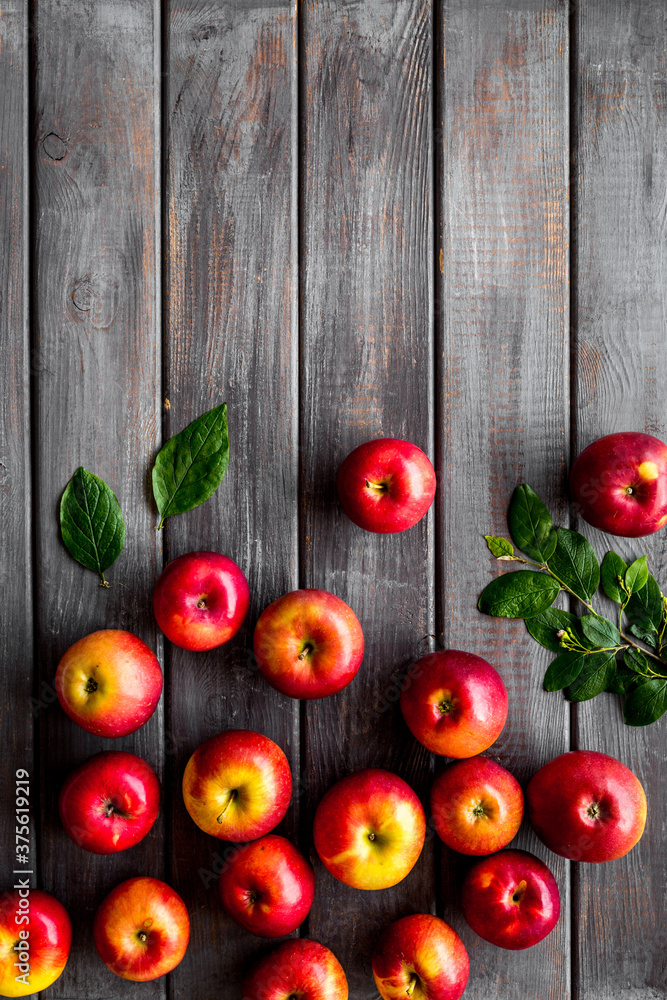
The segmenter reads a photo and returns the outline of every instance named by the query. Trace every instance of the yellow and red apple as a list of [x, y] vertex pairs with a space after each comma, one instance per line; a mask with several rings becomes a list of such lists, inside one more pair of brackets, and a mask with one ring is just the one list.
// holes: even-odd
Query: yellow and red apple
[[241, 994], [244, 1000], [315, 1000], [348, 1000], [348, 983], [342, 967], [333, 952], [318, 942], [305, 938], [287, 940], [262, 958], [244, 981]]
[[402, 1000], [411, 997], [415, 1000], [459, 1000], [465, 990], [469, 975], [469, 958], [465, 947], [458, 934], [444, 920], [429, 914], [417, 913], [399, 919], [386, 928], [375, 947], [372, 960], [373, 974], [377, 988], [383, 1000]]
[[597, 439], [580, 454], [573, 465], [570, 477], [570, 490], [584, 519], [598, 529], [621, 537], [640, 537], [654, 533], [667, 524], [667, 445], [653, 436], [638, 432], [620, 432]]
[[71, 923], [67, 912], [61, 903], [51, 895], [41, 890], [20, 887], [3, 893], [0, 897], [0, 997], [20, 997], [35, 994], [49, 987], [63, 972], [69, 956], [72, 938]]
[[93, 756], [72, 771], [63, 785], [59, 798], [59, 813], [66, 832], [75, 843], [93, 853], [106, 855], [125, 850], [139, 843], [151, 829], [159, 815], [160, 783], [153, 769], [146, 761], [134, 754], [121, 751], [104, 751]]
[[354, 449], [346, 458], [340, 468], [337, 479], [338, 494], [345, 513], [358, 526], [373, 533], [395, 533], [409, 529], [425, 515], [433, 501], [436, 489], [436, 476], [431, 462], [422, 450], [408, 441], [392, 438], [384, 438], [367, 442]]
[[245, 576], [237, 564], [227, 556], [211, 551], [196, 551], [179, 556], [166, 566], [156, 584], [153, 599], [154, 614], [159, 628], [172, 643], [187, 650], [198, 651], [210, 650], [229, 641], [240, 629], [249, 608], [249, 586]]
[[504, 726], [508, 710], [508, 700], [506, 688], [498, 672], [481, 656], [457, 650], [446, 650], [428, 654], [413, 664], [403, 681], [400, 703], [404, 718], [413, 735], [429, 750], [440, 755], [460, 759], [474, 756], [484, 751], [495, 742]]
[[303, 923], [311, 908], [315, 889], [315, 879], [312, 867], [300, 851], [286, 838], [271, 834], [250, 843], [241, 845], [226, 863], [219, 880], [220, 895], [224, 909], [242, 927], [255, 935], [272, 938], [290, 934]]
[[126, 880], [114, 888], [102, 902], [95, 915], [93, 927], [94, 943], [102, 960], [112, 972], [121, 978], [135, 982], [143, 982], [153, 980], [170, 972], [179, 964], [186, 952], [190, 935], [190, 923], [187, 909], [182, 899], [169, 885], [154, 877], [138, 877]]
[[472, 930], [485, 940], [499, 947], [511, 950], [520, 950], [532, 947], [551, 933], [560, 916], [560, 898], [557, 883], [549, 868], [535, 856], [524, 851], [508, 850], [495, 854], [476, 863], [468, 872], [462, 885], [462, 905], [465, 917]]
[[145, 724], [155, 711], [162, 691], [163, 679], [161, 668], [153, 651], [137, 636], [127, 631], [112, 629], [104, 629], [90, 634], [75, 642], [65, 653], [59, 663], [55, 678], [55, 689], [61, 705], [70, 718], [85, 730], [97, 736], [116, 738], [130, 734]]
[[360, 623], [351, 608], [337, 596], [319, 589], [302, 589], [285, 594], [264, 610], [256, 625], [253, 643], [254, 651], [261, 673], [274, 688], [291, 697], [302, 699], [322, 698], [337, 693], [349, 684], [359, 670], [364, 654], [364, 639]]
[[187, 763], [183, 778], [183, 796], [186, 807], [192, 819], [204, 832], [221, 839], [239, 842], [254, 840], [270, 832], [284, 817], [292, 795], [292, 779], [289, 764], [283, 750], [267, 736], [250, 730], [228, 730], [208, 740], [197, 748]]
[[413, 868], [421, 853], [425, 837], [425, 814], [419, 798], [404, 780], [389, 771], [371, 768], [354, 773], [340, 780], [328, 790], [316, 810], [313, 835], [317, 852], [327, 870], [340, 881], [355, 888], [371, 890], [387, 888], [403, 880]]
[[500, 850], [514, 838], [522, 822], [524, 810], [524, 795], [516, 778], [498, 763], [486, 757], [478, 756], [450, 763], [436, 778], [431, 790], [431, 812], [436, 833], [447, 846], [463, 854], [472, 855], [486, 855]]
[[551, 760], [536, 773], [527, 786], [526, 793], [530, 821], [537, 835], [551, 851], [570, 860], [601, 863], [622, 857], [634, 847], [641, 837], [645, 827], [647, 807], [644, 789], [635, 774], [621, 762], [606, 754], [594, 751], [570, 751]]

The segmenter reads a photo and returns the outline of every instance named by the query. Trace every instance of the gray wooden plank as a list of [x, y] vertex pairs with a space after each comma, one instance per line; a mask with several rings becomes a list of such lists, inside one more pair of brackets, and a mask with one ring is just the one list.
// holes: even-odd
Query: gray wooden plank
[[[354, 446], [378, 436], [407, 438], [432, 455], [432, 223], [431, 6], [428, 0], [380, 1], [366, 4], [306, 3], [301, 8], [302, 217], [301, 230], [301, 584], [332, 591], [351, 605], [365, 630], [366, 651], [361, 670], [348, 689], [331, 698], [304, 705], [304, 785], [308, 791], [304, 838], [310, 838], [310, 821], [320, 797], [335, 780], [365, 766], [381, 766], [400, 773], [425, 800], [431, 773], [429, 754], [408, 734], [396, 700], [401, 673], [429, 643], [421, 641], [434, 630], [432, 514], [406, 533], [384, 536], [367, 534], [347, 520], [335, 496], [335, 473]], [[407, 880], [390, 890], [364, 892], [341, 885], [317, 863], [318, 889], [307, 932], [332, 948], [346, 969], [352, 998], [376, 997], [369, 957], [383, 927], [401, 914], [434, 908], [432, 838]]]
[[[445, 0], [436, 65], [443, 68], [437, 114], [443, 137], [438, 149], [441, 236], [440, 277], [437, 290], [437, 454], [440, 489], [437, 514], [438, 628], [446, 647], [466, 649], [486, 657], [500, 671], [508, 690], [510, 705], [507, 726], [489, 753], [525, 783], [540, 764], [569, 748], [568, 708], [563, 700], [542, 690], [542, 679], [549, 655], [532, 641], [522, 623], [485, 618], [475, 610], [480, 591], [501, 570], [486, 550], [483, 533], [507, 536], [506, 511], [515, 484], [528, 481], [563, 523], [567, 519], [563, 486], [568, 460], [568, 32], [567, 5], [551, 0], [475, 4], [465, 0]], [[471, 957], [470, 999], [539, 997], [560, 1000], [569, 996], [569, 893], [567, 864], [546, 852], [525, 825], [513, 844], [541, 856], [557, 875], [564, 913], [552, 936], [533, 948], [517, 954], [497, 949], [475, 937], [463, 920], [458, 903], [461, 879], [467, 867], [463, 859], [443, 849], [441, 887], [443, 916], [461, 933]]]
[[220, 5], [200, 0], [172, 0], [166, 7], [166, 109], [168, 133], [166, 153], [165, 286], [166, 328], [165, 393], [169, 400], [164, 429], [169, 436], [214, 404], [227, 401], [231, 447], [229, 469], [219, 491], [202, 507], [166, 522], [165, 545], [168, 558], [196, 549], [213, 549], [231, 556], [248, 575], [252, 602], [245, 626], [229, 644], [208, 653], [190, 653], [173, 647], [169, 652], [168, 734], [170, 742], [171, 845], [173, 880], [194, 914], [190, 952], [171, 980], [171, 997], [180, 998], [239, 997], [242, 973], [267, 943], [238, 928], [221, 910], [216, 877], [228, 846], [198, 831], [184, 809], [181, 792], [182, 769], [193, 750], [208, 737], [228, 728], [251, 728], [272, 737], [289, 755], [297, 795], [280, 830], [294, 836], [298, 830], [299, 734], [298, 704], [270, 689], [254, 667], [251, 631], [264, 606], [298, 585], [297, 524], [298, 448], [296, 285], [296, 6], [290, 2]]
[[[30, 430], [30, 355], [27, 289], [28, 278], [27, 259], [29, 233], [27, 153], [28, 117], [28, 73], [29, 53], [27, 4], [21, 0], [16, 0], [0, 8], [0, 143], [0, 231], [3, 235], [3, 249], [0, 258], [0, 380], [3, 388], [0, 403], [0, 534], [4, 540], [0, 579], [2, 586], [5, 624], [0, 633], [0, 661], [2, 665], [5, 709], [2, 715], [2, 742], [6, 750], [6, 763], [0, 793], [0, 843], [4, 846], [0, 863], [0, 885], [3, 890], [15, 883], [14, 869], [33, 870], [32, 884], [37, 886], [37, 860], [35, 834], [35, 806], [39, 803], [32, 742], [33, 661]], [[16, 772], [19, 768], [27, 770], [33, 779], [31, 789], [33, 803], [28, 865], [16, 860], [15, 844]]]
[[[160, 349], [158, 280], [159, 190], [158, 142], [159, 116], [159, 6], [157, 2], [101, 0], [93, 5], [67, 0], [39, 0], [34, 9], [35, 84], [34, 305], [36, 488], [37, 531], [36, 574], [37, 651], [41, 681], [48, 693], [60, 656], [74, 640], [101, 627], [121, 627], [137, 633], [154, 649], [160, 649], [150, 606], [152, 587], [161, 566], [160, 541], [147, 491], [147, 474], [159, 442]], [[162, 820], [139, 846], [112, 857], [93, 856], [71, 843], [60, 826], [56, 805], [59, 787], [69, 768], [103, 746], [136, 751], [161, 772], [163, 752], [162, 705], [144, 728], [123, 740], [105, 741], [85, 734], [47, 697], [38, 719], [41, 754], [42, 840], [42, 883], [67, 905], [74, 922], [74, 946], [68, 968], [50, 994], [62, 998], [164, 997], [165, 981], [135, 985], [116, 977], [101, 964], [92, 942], [91, 925], [95, 909], [108, 890], [128, 876], [146, 874], [164, 877]], [[118, 495], [128, 524], [125, 550], [108, 575], [114, 587], [100, 590], [95, 576], [73, 561], [60, 541], [57, 512], [62, 489], [80, 463], [105, 479]]]
[[[623, 430], [640, 430], [667, 441], [667, 408], [662, 390], [667, 359], [667, 327], [665, 323], [667, 183], [667, 11], [662, 3], [594, 0], [577, 6], [574, 23], [576, 42], [576, 99], [572, 133], [576, 154], [573, 196], [577, 220], [573, 271], [576, 277], [575, 353], [576, 431], [573, 457], [599, 436]], [[644, 785], [648, 800], [648, 824], [642, 841], [627, 857], [605, 865], [579, 865], [574, 882], [576, 909], [576, 1000], [651, 1000], [667, 996], [664, 931], [664, 887], [667, 880], [667, 860], [664, 849], [667, 823], [659, 800], [667, 779], [665, 752], [666, 719], [642, 730], [623, 726], [619, 699], [606, 694], [575, 709], [574, 745], [610, 753], [634, 770]], [[667, 583], [667, 534], [663, 531], [646, 539], [624, 540], [605, 535], [582, 523], [578, 526], [593, 542], [600, 557], [610, 546], [627, 558], [647, 552], [651, 570], [665, 590]]]

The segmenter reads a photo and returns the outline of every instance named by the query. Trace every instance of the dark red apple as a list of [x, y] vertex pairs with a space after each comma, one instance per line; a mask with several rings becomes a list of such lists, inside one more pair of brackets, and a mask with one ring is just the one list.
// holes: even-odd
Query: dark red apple
[[620, 432], [599, 438], [586, 448], [575, 461], [570, 475], [570, 489], [584, 519], [600, 530], [622, 537], [640, 537], [655, 533], [667, 523], [667, 446], [657, 438], [638, 432]]
[[523, 851], [508, 850], [499, 852], [476, 863], [466, 875], [462, 888], [462, 904], [465, 917], [472, 930], [485, 940], [499, 947], [512, 950], [521, 950], [535, 945], [552, 931], [560, 916], [560, 898], [557, 883], [549, 868], [534, 855]]
[[392, 438], [384, 438], [368, 442], [357, 447], [347, 456], [340, 468], [337, 479], [338, 494], [345, 513], [359, 527], [374, 533], [395, 533], [409, 529], [425, 515], [433, 501], [436, 489], [436, 476], [431, 462], [421, 449], [408, 441]]
[[146, 761], [131, 753], [120, 751], [105, 751], [95, 755], [72, 771], [62, 787], [59, 799], [59, 812], [65, 830], [71, 839], [85, 849], [96, 854], [112, 854], [134, 846], [149, 832], [158, 816], [160, 799], [160, 783], [154, 771]]
[[444, 843], [454, 850], [467, 855], [486, 855], [504, 848], [515, 836], [521, 824], [524, 810], [524, 798], [520, 785], [514, 776], [499, 764], [489, 758], [478, 756], [450, 763], [435, 779], [431, 793], [431, 809], [435, 830]]
[[335, 955], [326, 947], [315, 941], [305, 938], [293, 938], [283, 943], [261, 958], [244, 983], [241, 993], [243, 1000], [348, 1000], [348, 986], [345, 974]]
[[291, 697], [302, 699], [313, 699], [333, 695], [348, 685], [357, 673], [363, 659], [364, 641], [361, 625], [351, 608], [335, 595], [319, 589], [302, 589], [285, 594], [264, 610], [256, 625], [253, 643], [254, 651], [261, 673], [274, 688]]
[[183, 778], [183, 796], [186, 807], [194, 822], [205, 832], [215, 837], [232, 841], [250, 841], [269, 833], [284, 817], [292, 795], [292, 780], [289, 764], [283, 750], [267, 736], [248, 730], [228, 730], [208, 740], [197, 748], [187, 763]]
[[63, 972], [69, 956], [72, 939], [72, 928], [68, 913], [60, 902], [48, 893], [36, 889], [20, 887], [22, 882], [30, 882], [29, 878], [17, 878], [19, 887], [4, 893], [0, 898], [0, 997], [16, 997], [33, 995], [49, 987]]
[[422, 1000], [458, 1000], [465, 990], [469, 975], [469, 959], [465, 946], [456, 932], [441, 919], [429, 914], [418, 913], [407, 916], [394, 922], [384, 931], [373, 952], [372, 965], [376, 986], [383, 1000], [403, 1000], [407, 997]]
[[370, 768], [347, 776], [331, 787], [320, 802], [315, 815], [313, 835], [316, 849], [324, 865], [333, 876], [345, 884], [359, 889], [381, 889], [395, 885], [409, 874], [421, 854], [425, 837], [425, 817], [422, 805], [416, 794], [404, 780], [389, 771]]
[[76, 642], [65, 652], [59, 663], [55, 678], [55, 689], [62, 708], [83, 729], [97, 736], [116, 738], [130, 734], [142, 726], [154, 713], [162, 691], [163, 679], [161, 668], [155, 654], [138, 636], [124, 630], [106, 629], [89, 634]]
[[154, 591], [153, 606], [157, 624], [168, 639], [179, 647], [195, 651], [209, 650], [225, 643], [237, 633], [247, 614], [249, 603], [249, 587], [245, 576], [237, 564], [225, 555], [209, 551], [197, 551], [179, 556], [168, 564], [159, 578]]
[[500, 675], [486, 660], [474, 654], [456, 650], [446, 650], [428, 654], [412, 665], [403, 682], [400, 703], [404, 718], [413, 735], [429, 750], [439, 755], [456, 758], [472, 757], [484, 751], [495, 742], [504, 726], [508, 710], [507, 691]]
[[277, 835], [267, 835], [253, 842], [240, 846], [228, 860], [220, 876], [219, 886], [222, 903], [227, 913], [245, 929], [259, 936], [273, 938], [290, 934], [303, 922], [310, 910], [314, 898], [315, 879], [312, 867], [301, 853], [289, 840]]
[[93, 931], [94, 943], [102, 960], [112, 972], [121, 978], [135, 982], [143, 982], [153, 980], [173, 970], [184, 957], [190, 938], [190, 923], [187, 909], [182, 899], [169, 885], [154, 877], [139, 877], [126, 880], [110, 892], [102, 902], [94, 918]]
[[526, 792], [530, 821], [537, 835], [550, 850], [570, 860], [601, 863], [622, 857], [632, 849], [642, 836], [646, 819], [646, 799], [643, 787], [632, 771], [613, 757], [596, 751], [570, 751], [555, 758], [541, 768], [529, 782]]

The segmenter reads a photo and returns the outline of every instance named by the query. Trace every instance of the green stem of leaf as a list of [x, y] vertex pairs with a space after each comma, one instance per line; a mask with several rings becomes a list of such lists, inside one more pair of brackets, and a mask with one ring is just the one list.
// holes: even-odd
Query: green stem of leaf
[[[664, 667], [666, 664], [661, 658], [646, 648], [643, 647], [636, 643], [619, 629], [621, 637], [632, 647], [636, 649], [645, 656], [654, 659]], [[655, 674], [654, 671], [650, 671], [653, 675], [661, 678], [666, 675], [659, 674]]]
[[102, 588], [108, 588], [111, 586], [110, 585], [106, 579], [103, 572], [100, 575], [100, 582], [99, 586]]
[[580, 602], [593, 614], [597, 617], [602, 617], [595, 610], [590, 603], [575, 592], [552, 571], [547, 564], [544, 564], [540, 567], [547, 572], [559, 583], [562, 588], [576, 598]]

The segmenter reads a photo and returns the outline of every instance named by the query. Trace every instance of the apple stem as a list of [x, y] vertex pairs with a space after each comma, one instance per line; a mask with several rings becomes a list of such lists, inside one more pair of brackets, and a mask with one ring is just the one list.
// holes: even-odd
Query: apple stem
[[419, 977], [414, 973], [410, 976], [410, 981], [405, 991], [407, 996], [410, 997], [412, 996], [416, 987], [419, 982]]
[[228, 809], [230, 805], [236, 798], [238, 794], [237, 790], [229, 790], [228, 798], [221, 813], [217, 818], [217, 823], [222, 824], [225, 814]]
[[301, 653], [299, 654], [298, 659], [301, 661], [305, 659], [312, 651], [313, 653], [313, 648], [311, 644], [307, 643]]

